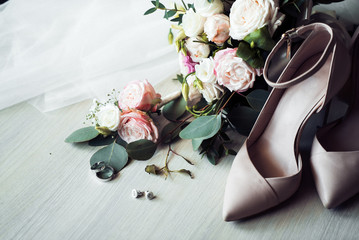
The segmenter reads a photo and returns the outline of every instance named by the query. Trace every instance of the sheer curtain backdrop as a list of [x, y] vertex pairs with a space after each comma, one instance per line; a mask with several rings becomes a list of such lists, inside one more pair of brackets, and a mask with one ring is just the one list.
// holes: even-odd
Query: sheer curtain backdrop
[[174, 74], [178, 68], [178, 61], [173, 46], [169, 45], [167, 39], [169, 23], [162, 19], [162, 14], [157, 13], [147, 16], [143, 16], [144, 12], [153, 5], [149, 1], [101, 0], [12, 0], [1, 6], [0, 19], [0, 109], [10, 106], [19, 102], [33, 98], [30, 102], [43, 111], [47, 111], [55, 109], [92, 97], [103, 97], [114, 88], [120, 90], [128, 81], [146, 78], [154, 84]]
[[[0, 109], [28, 100], [42, 111], [49, 111], [93, 97], [102, 98], [114, 88], [119, 90], [129, 81], [139, 79], [147, 79], [154, 84], [172, 76], [178, 71], [178, 59], [173, 46], [168, 44], [167, 39], [169, 23], [162, 18], [163, 12], [146, 16], [142, 14], [152, 6], [149, 0], [61, 0], [12, 0], [0, 6]], [[332, 4], [334, 9], [343, 16], [347, 22], [359, 23], [358, 17], [359, 1], [355, 0], [345, 0], [344, 2]], [[164, 3], [171, 2], [167, 0], [160, 0]]]

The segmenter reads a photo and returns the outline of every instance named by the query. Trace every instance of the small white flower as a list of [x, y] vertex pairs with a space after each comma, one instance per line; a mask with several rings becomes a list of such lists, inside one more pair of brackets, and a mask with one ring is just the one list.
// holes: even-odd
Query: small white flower
[[190, 37], [192, 38], [187, 39], [185, 45], [193, 62], [199, 62], [208, 57], [210, 53], [210, 49], [208, 45], [208, 44], [201, 43], [194, 37]]
[[197, 78], [203, 82], [206, 83], [210, 83], [214, 84], [216, 81], [216, 77], [214, 73], [214, 62], [211, 56], [210, 58], [206, 58], [202, 60], [199, 64], [195, 66], [195, 70]]
[[276, 9], [278, 5], [277, 0], [243, 0], [239, 1], [235, 1], [232, 6], [230, 12], [230, 36], [234, 39], [238, 40], [242, 40], [245, 36], [267, 24], [271, 24], [272, 21], [276, 13]]
[[205, 83], [204, 81], [203, 85], [203, 89], [200, 89], [199, 91], [208, 103], [220, 98], [222, 95], [224, 91], [218, 84], [214, 83]]
[[101, 126], [99, 127], [106, 127], [110, 130], [113, 131], [117, 130], [120, 120], [120, 111], [118, 107], [112, 104], [106, 104], [108, 105], [101, 106], [99, 110], [96, 114], [97, 119], [97, 123]]
[[189, 92], [188, 97], [190, 101], [194, 101], [199, 99], [201, 98], [201, 94], [198, 90], [194, 85], [194, 81], [196, 80], [196, 76], [194, 74], [189, 76], [188, 76], [186, 80], [189, 86]]
[[198, 13], [204, 17], [209, 17], [215, 14], [219, 13], [223, 13], [224, 8], [223, 4], [221, 0], [216, 0], [212, 2], [214, 3], [210, 3], [206, 0], [195, 0], [194, 3], [195, 8], [197, 13]]
[[195, 37], [203, 33], [204, 25], [206, 18], [197, 13], [194, 12], [192, 8], [188, 10], [187, 10], [182, 19], [182, 24], [185, 34], [190, 37]]

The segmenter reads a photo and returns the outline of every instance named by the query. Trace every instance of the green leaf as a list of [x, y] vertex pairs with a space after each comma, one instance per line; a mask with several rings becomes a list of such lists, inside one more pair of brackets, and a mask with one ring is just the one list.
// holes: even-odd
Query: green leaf
[[179, 26], [182, 22], [183, 14], [179, 14], [178, 17], [171, 19], [170, 21], [174, 22], [178, 22]]
[[121, 137], [117, 136], [117, 138], [116, 143], [124, 147], [125, 149], [127, 146], [127, 142], [122, 139]]
[[186, 106], [187, 104], [185, 100], [182, 96], [181, 96], [176, 99], [170, 102], [164, 106], [162, 110], [163, 116], [167, 119], [171, 121], [175, 121], [183, 115], [186, 111]]
[[162, 3], [158, 2], [160, 1], [158, 0], [154, 1], [151, 1], [153, 5], [157, 8], [161, 8], [164, 9], [165, 7]]
[[271, 37], [269, 33], [268, 28], [269, 27], [265, 26], [261, 28], [256, 30], [249, 34], [243, 40], [250, 44], [253, 42], [255, 46], [262, 49], [266, 51], [271, 51], [275, 44], [274, 40]]
[[166, 19], [168, 19], [172, 17], [176, 14], [176, 11], [172, 10], [167, 11], [166, 9], [164, 17]]
[[258, 49], [252, 48], [250, 46], [247, 42], [243, 41], [241, 41], [238, 46], [237, 50], [236, 55], [241, 58], [254, 68], [260, 68], [264, 67], [264, 61]]
[[148, 15], [156, 11], [158, 9], [156, 8], [151, 8], [147, 10], [144, 14], [144, 15]]
[[247, 136], [250, 132], [258, 116], [259, 112], [260, 111], [253, 110], [252, 108], [245, 106], [241, 106], [233, 108], [228, 116], [228, 118], [231, 122], [236, 128], [239, 133]]
[[174, 80], [178, 80], [181, 84], [185, 81], [184, 80], [183, 74], [177, 74], [176, 78], [172, 79]]
[[185, 10], [189, 10], [188, 9], [184, 1], [182, 0], [181, 1], [185, 9]]
[[90, 140], [93, 139], [99, 135], [99, 133], [95, 128], [91, 126], [92, 127], [87, 127], [79, 129], [74, 132], [68, 136], [65, 140], [65, 142], [70, 143], [72, 143], [85, 142]]
[[217, 163], [217, 162], [214, 155], [208, 152], [206, 154], [208, 160], [211, 164], [216, 165]]
[[99, 150], [92, 156], [90, 160], [90, 164], [91, 166], [97, 162], [103, 161], [104, 162], [112, 167], [117, 172], [118, 172], [127, 164], [128, 160], [128, 155], [124, 147], [120, 146], [114, 142], [112, 144], [105, 147]]
[[178, 127], [179, 123], [171, 122], [170, 122], [162, 129], [161, 134], [161, 139], [163, 139], [163, 142], [167, 144], [167, 143], [171, 143], [173, 141], [178, 138], [179, 134], [179, 132], [183, 129], [180, 127]]
[[105, 137], [103, 135], [99, 135], [95, 138], [90, 140], [88, 143], [90, 146], [101, 146], [108, 145], [114, 142], [115, 139], [113, 135]]
[[250, 106], [254, 109], [260, 111], [264, 105], [269, 95], [269, 92], [265, 90], [261, 89], [256, 89], [248, 94], [246, 97], [247, 100]]
[[137, 141], [129, 143], [126, 148], [127, 150], [128, 155], [132, 158], [136, 160], [147, 160], [151, 158], [154, 154], [156, 150], [157, 146], [156, 144], [151, 141], [144, 139], [142, 139]]
[[192, 139], [192, 146], [194, 151], [197, 151], [202, 143], [203, 142], [203, 138], [199, 138], [195, 139]]
[[221, 126], [222, 121], [221, 118], [221, 114], [217, 115], [203, 116], [196, 119], [192, 122], [184, 129], [180, 132], [179, 136], [183, 139], [193, 139], [198, 138], [207, 139], [213, 137], [219, 130]]

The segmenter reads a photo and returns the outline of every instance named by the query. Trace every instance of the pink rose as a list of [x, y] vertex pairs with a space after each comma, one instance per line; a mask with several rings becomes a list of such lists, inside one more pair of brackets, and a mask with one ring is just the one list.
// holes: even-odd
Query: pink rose
[[156, 99], [160, 99], [161, 95], [156, 93], [152, 85], [146, 80], [142, 81], [134, 81], [126, 85], [124, 89], [120, 92], [118, 104], [119, 104], [119, 108], [123, 110], [134, 109], [146, 111], [151, 111], [153, 112], [157, 110], [157, 106], [158, 102], [156, 104]]
[[252, 88], [257, 75], [261, 73], [257, 70], [248, 65], [243, 59], [236, 56], [236, 49], [226, 48], [228, 49], [218, 51], [214, 58], [215, 69], [215, 73], [219, 85], [223, 85], [231, 91], [242, 92], [246, 91], [250, 88]]
[[229, 34], [230, 22], [229, 17], [223, 14], [216, 14], [207, 18], [207, 19], [204, 26], [204, 32], [206, 33], [209, 40], [219, 45], [221, 45], [229, 38]]
[[151, 141], [156, 142], [158, 138], [158, 130], [151, 118], [145, 113], [145, 112], [133, 109], [131, 110], [127, 110], [121, 113], [120, 121], [118, 129], [118, 133], [121, 138], [128, 143], [136, 141], [142, 139], [146, 139]]

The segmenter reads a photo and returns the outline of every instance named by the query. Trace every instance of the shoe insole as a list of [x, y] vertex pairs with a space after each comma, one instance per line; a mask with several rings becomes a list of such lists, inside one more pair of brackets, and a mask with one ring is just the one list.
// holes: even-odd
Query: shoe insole
[[[284, 92], [267, 126], [262, 134], [258, 139], [251, 147], [250, 151], [252, 162], [262, 176], [266, 178], [281, 177], [289, 176], [298, 172], [297, 155], [296, 143], [299, 139], [304, 124], [307, 119], [314, 111], [325, 94], [329, 75], [332, 58], [332, 54], [327, 58], [326, 62], [321, 69], [307, 79], [288, 88]], [[318, 53], [307, 59], [295, 73], [293, 77], [297, 76], [306, 71], [314, 65], [323, 53]]]

